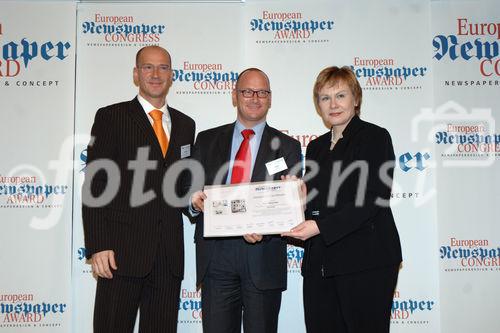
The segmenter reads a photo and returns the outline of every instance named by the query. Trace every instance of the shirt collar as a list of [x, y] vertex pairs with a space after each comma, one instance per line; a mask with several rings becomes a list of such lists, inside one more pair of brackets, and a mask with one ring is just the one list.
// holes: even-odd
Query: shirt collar
[[156, 108], [143, 97], [139, 94], [137, 96], [139, 102], [143, 108], [147, 115], [148, 114], [153, 110], [159, 110], [168, 115], [167, 103], [165, 101], [165, 104], [160, 108]]
[[[255, 136], [259, 137], [263, 135], [262, 134], [266, 125], [266, 122], [264, 121], [260, 123], [251, 128], [255, 133]], [[248, 129], [239, 122], [239, 120], [236, 120], [235, 127], [235, 133], [239, 133], [238, 134], [245, 129]]]

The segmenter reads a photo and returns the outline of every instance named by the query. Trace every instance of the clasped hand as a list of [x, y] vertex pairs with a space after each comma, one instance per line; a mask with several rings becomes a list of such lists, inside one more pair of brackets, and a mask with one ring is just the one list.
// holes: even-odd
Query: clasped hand
[[[291, 231], [280, 234], [283, 237], [290, 237], [298, 239], [304, 241], [319, 234], [320, 231], [315, 220], [306, 220], [290, 230]], [[305, 204], [307, 195], [307, 188], [305, 182], [300, 180], [300, 185], [302, 202]], [[287, 175], [280, 178], [283, 180], [287, 180], [289, 179], [295, 180], [299, 179], [295, 176], [291, 176]]]

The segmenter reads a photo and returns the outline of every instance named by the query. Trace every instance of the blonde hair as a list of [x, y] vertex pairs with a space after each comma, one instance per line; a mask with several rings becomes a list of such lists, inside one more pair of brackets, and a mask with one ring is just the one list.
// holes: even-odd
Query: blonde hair
[[362, 101], [362, 90], [356, 76], [350, 67], [346, 66], [340, 67], [335, 66], [331, 66], [324, 69], [319, 73], [316, 79], [313, 90], [313, 95], [314, 103], [315, 107], [318, 112], [320, 111], [318, 101], [319, 91], [325, 87], [330, 87], [335, 86], [341, 83], [341, 82], [347, 84], [351, 91], [354, 97], [355, 101], [355, 114], [359, 117]]

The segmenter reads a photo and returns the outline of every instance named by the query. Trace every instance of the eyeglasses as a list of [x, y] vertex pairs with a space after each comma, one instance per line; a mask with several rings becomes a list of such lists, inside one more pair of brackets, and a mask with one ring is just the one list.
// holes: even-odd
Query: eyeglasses
[[242, 95], [243, 97], [248, 98], [253, 98], [256, 93], [257, 97], [263, 99], [268, 97], [271, 93], [271, 91], [267, 90], [260, 90], [244, 89], [240, 89], [242, 90], [238, 90]]
[[166, 73], [170, 71], [171, 71], [171, 69], [170, 65], [163, 64], [156, 66], [155, 66], [151, 64], [144, 64], [139, 67], [143, 73], [149, 74], [150, 73], [154, 72], [155, 68], [157, 68], [159, 73]]

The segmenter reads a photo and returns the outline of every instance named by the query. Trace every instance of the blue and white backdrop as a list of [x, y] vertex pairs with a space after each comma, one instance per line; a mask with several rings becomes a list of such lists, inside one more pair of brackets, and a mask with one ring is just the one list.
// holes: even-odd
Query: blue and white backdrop
[[[393, 303], [391, 332], [467, 332], [498, 333], [500, 329], [496, 315], [500, 302], [500, 227], [498, 223], [500, 191], [500, 134], [495, 123], [500, 111], [500, 7], [493, 1], [367, 1], [253, 1], [239, 2], [138, 2], [14, 1], [0, 2], [0, 114], [2, 143], [0, 155], [0, 332], [91, 332], [95, 282], [84, 256], [80, 195], [89, 133], [97, 108], [134, 97], [137, 91], [131, 76], [137, 49], [154, 44], [167, 48], [172, 54], [175, 81], [167, 98], [168, 103], [196, 119], [198, 131], [233, 121], [236, 113], [231, 104], [230, 93], [239, 71], [247, 67], [259, 67], [269, 74], [274, 98], [267, 122], [300, 141], [304, 152], [309, 141], [327, 131], [314, 109], [311, 90], [318, 71], [330, 65], [349, 65], [355, 70], [364, 92], [361, 117], [389, 129], [393, 139], [396, 155], [395, 181], [391, 202], [402, 241], [404, 259]], [[195, 284], [194, 227], [185, 220], [186, 271], [179, 302], [179, 332], [201, 332], [202, 308]], [[279, 332], [305, 332], [302, 309], [300, 267], [304, 249], [292, 246], [288, 248], [288, 290], [284, 293], [279, 324]]]

